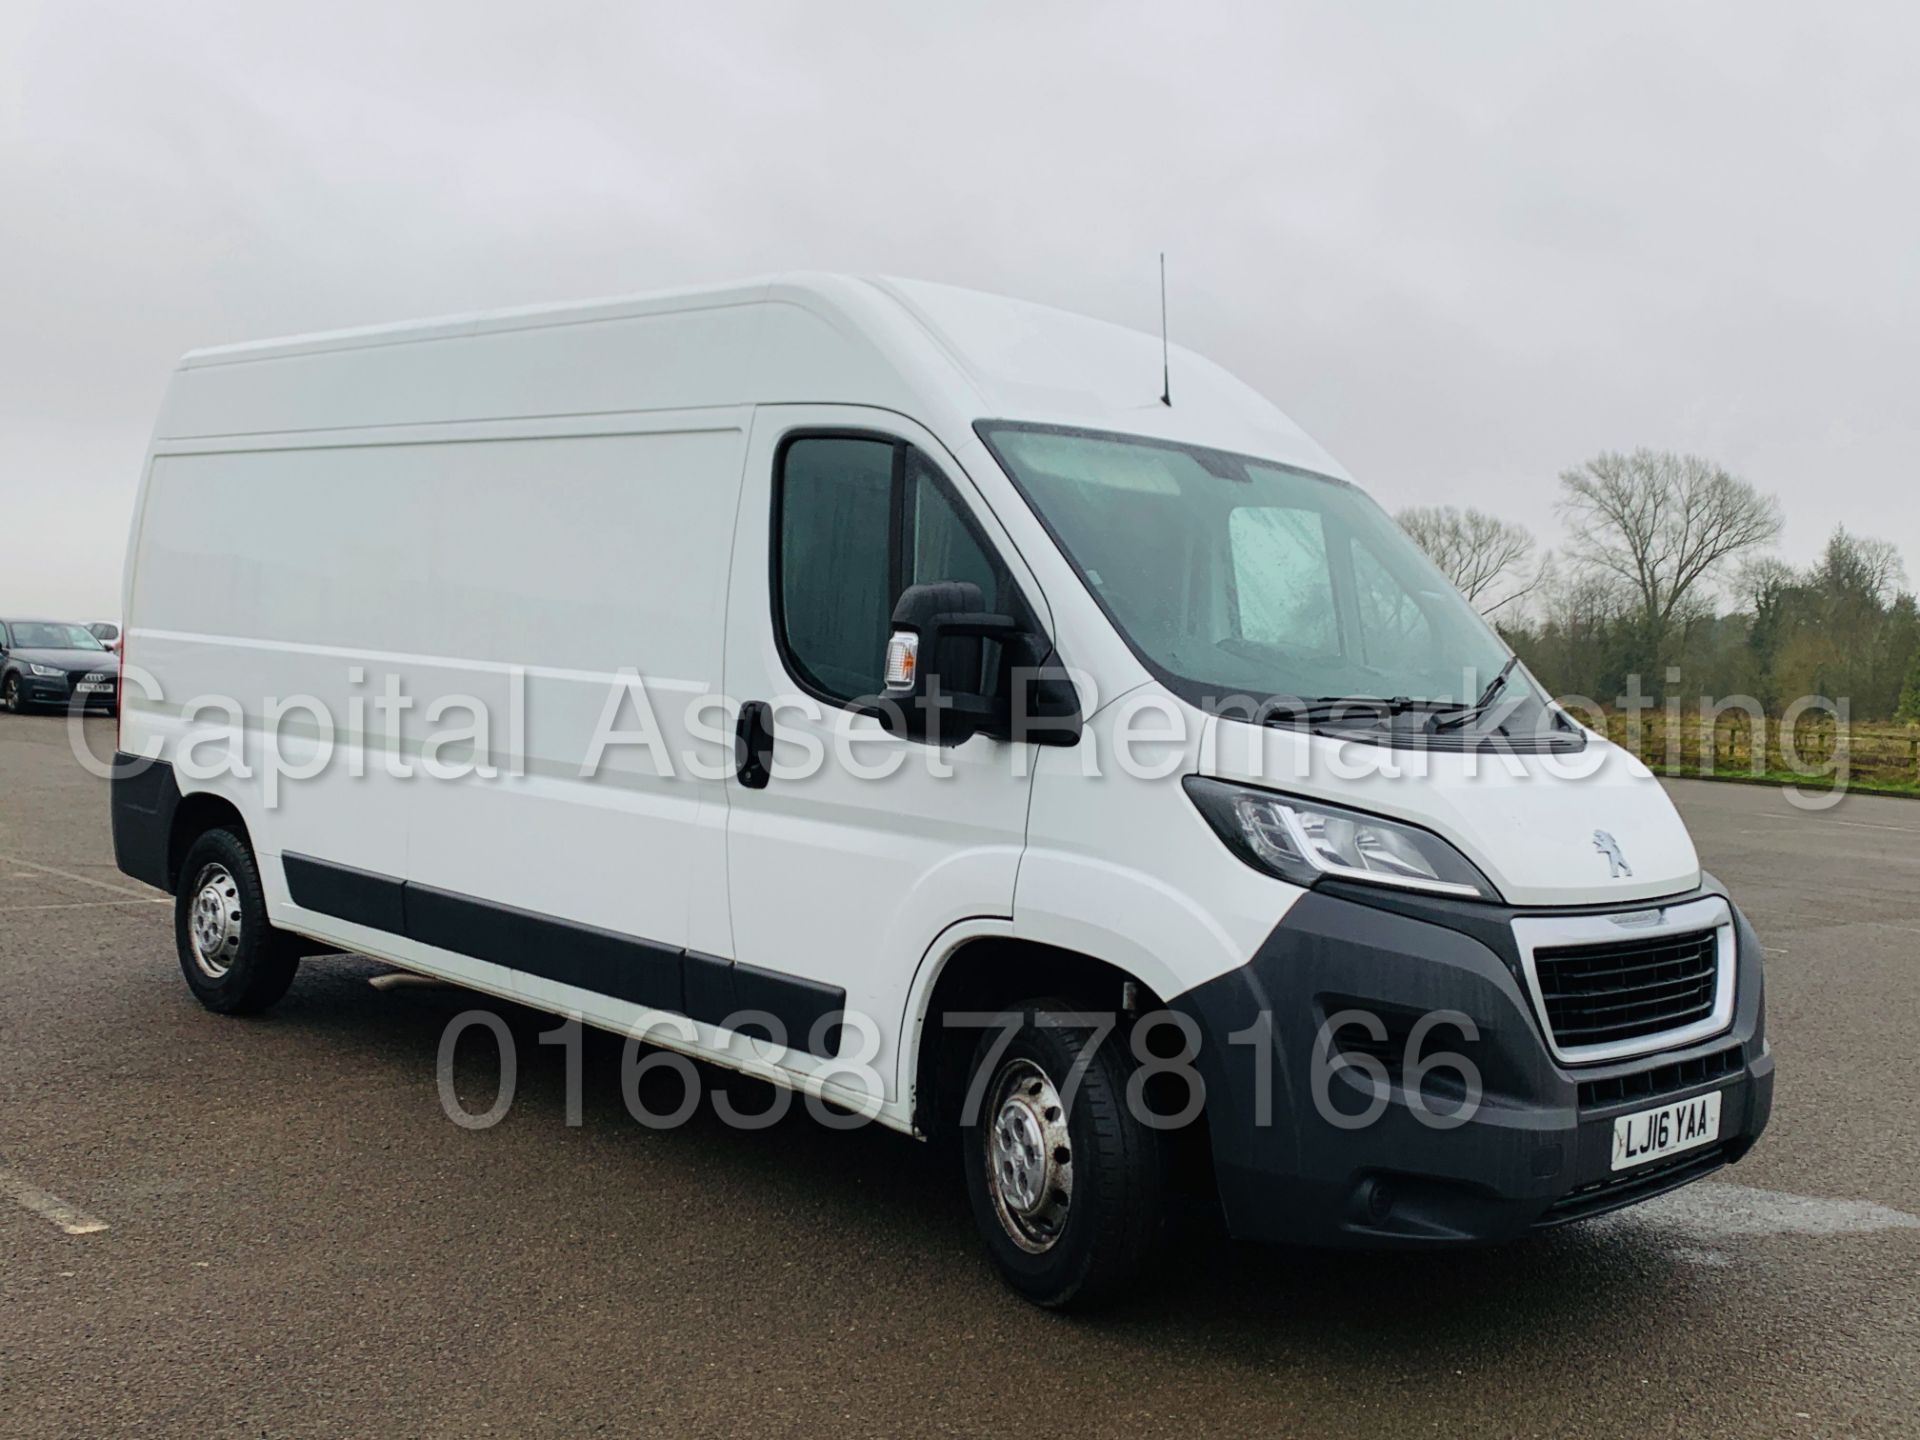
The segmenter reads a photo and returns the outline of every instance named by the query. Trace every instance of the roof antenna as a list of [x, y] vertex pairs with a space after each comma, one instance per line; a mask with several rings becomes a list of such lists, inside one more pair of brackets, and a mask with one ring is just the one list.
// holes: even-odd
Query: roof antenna
[[1160, 289], [1163, 353], [1163, 393], [1161, 397], [1163, 405], [1171, 408], [1170, 387], [1170, 371], [1167, 332], [1166, 299], [1166, 274], [1165, 253], [1160, 252]]

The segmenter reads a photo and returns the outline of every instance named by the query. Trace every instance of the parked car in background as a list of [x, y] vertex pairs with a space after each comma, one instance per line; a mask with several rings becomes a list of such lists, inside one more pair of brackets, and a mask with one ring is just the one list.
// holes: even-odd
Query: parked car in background
[[119, 626], [110, 622], [92, 622], [85, 627], [107, 649], [117, 654], [121, 647], [121, 631]]
[[31, 620], [0, 620], [0, 707], [15, 715], [35, 706], [67, 706], [78, 703], [89, 709], [112, 711], [116, 706], [118, 689], [117, 660], [87, 626], [78, 623]]

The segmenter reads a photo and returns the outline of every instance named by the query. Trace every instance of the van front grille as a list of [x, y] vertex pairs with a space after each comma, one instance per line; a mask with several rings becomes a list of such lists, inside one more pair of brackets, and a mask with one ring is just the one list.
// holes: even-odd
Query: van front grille
[[1563, 1050], [1616, 1043], [1680, 1029], [1712, 1016], [1717, 998], [1718, 937], [1712, 928], [1690, 933], [1601, 943], [1536, 949], [1533, 959], [1540, 992], [1555, 1043]]
[[1579, 1107], [1584, 1111], [1643, 1101], [1659, 1096], [1690, 1089], [1738, 1074], [1744, 1069], [1745, 1055], [1743, 1046], [1735, 1045], [1716, 1052], [1607, 1078], [1580, 1082], [1578, 1089]]

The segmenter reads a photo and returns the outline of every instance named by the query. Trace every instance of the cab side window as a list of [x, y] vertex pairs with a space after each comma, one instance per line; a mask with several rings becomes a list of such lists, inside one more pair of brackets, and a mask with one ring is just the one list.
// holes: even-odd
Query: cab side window
[[1020, 605], [1009, 575], [930, 459], [907, 444], [875, 437], [802, 436], [787, 442], [777, 463], [775, 481], [774, 569], [775, 627], [784, 656], [794, 675], [822, 698], [841, 703], [878, 694], [884, 686], [884, 652], [894, 605], [908, 585], [957, 580], [979, 585], [987, 609], [1001, 611]]
[[797, 677], [825, 695], [844, 700], [881, 689], [883, 657], [892, 600], [892, 499], [895, 464], [894, 446], [875, 440], [819, 437], [797, 439], [786, 448], [777, 482], [778, 524], [776, 538], [777, 590], [782, 647]]

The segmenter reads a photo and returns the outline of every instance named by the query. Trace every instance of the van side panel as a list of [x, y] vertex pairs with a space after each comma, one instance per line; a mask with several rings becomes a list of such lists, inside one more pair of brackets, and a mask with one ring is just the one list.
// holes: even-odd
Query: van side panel
[[[409, 689], [408, 657], [430, 642], [429, 579], [410, 545], [425, 517], [419, 498], [379, 466], [380, 449], [161, 454], [153, 462], [144, 504], [129, 609], [131, 663], [153, 677], [158, 693], [142, 693], [138, 675], [129, 675], [124, 737], [130, 750], [157, 743], [159, 757], [171, 761], [183, 792], [212, 791], [236, 805], [260, 854], [270, 902], [285, 898], [277, 865], [266, 861], [284, 846], [386, 875], [405, 875], [407, 821], [405, 787], [389, 775], [373, 695]], [[319, 773], [301, 781], [285, 778], [311, 769], [327, 747], [337, 752]], [[269, 764], [268, 734], [276, 734], [279, 765]], [[237, 732], [243, 747], [236, 766], [229, 743]], [[315, 717], [316, 710], [331, 718], [331, 735]]]
[[[554, 918], [617, 932], [660, 946], [730, 952], [724, 885], [724, 795], [719, 778], [702, 779], [688, 758], [702, 747], [709, 772], [723, 773], [731, 741], [699, 742], [694, 702], [720, 690], [729, 554], [745, 444], [745, 412], [712, 412], [653, 433], [508, 440], [447, 447], [427, 485], [435, 521], [423, 537], [439, 663], [433, 682], [482, 699], [496, 717], [523, 713], [521, 774], [429, 780], [415, 790], [409, 879]], [[716, 702], [706, 724], [726, 738], [730, 722]]]
[[[295, 436], [253, 449], [160, 455], [151, 477], [132, 588], [138, 662], [162, 681], [162, 698], [135, 702], [189, 788], [227, 794], [248, 820], [278, 923], [349, 943], [366, 938], [330, 916], [293, 904], [274, 858], [285, 852], [626, 936], [673, 953], [686, 944], [727, 952], [723, 795], [688, 771], [690, 701], [719, 686], [728, 556], [741, 468], [744, 415], [722, 410], [638, 420], [625, 433], [501, 435], [412, 444], [302, 444]], [[229, 696], [246, 722], [249, 775], [200, 775], [179, 751], [195, 724], [180, 706], [198, 695]], [[320, 769], [306, 780], [274, 780], [263, 749], [274, 711], [307, 696], [332, 722], [332, 757], [320, 767], [326, 728], [299, 705], [277, 725], [283, 766]], [[580, 773], [599, 733], [609, 740], [592, 777]], [[726, 743], [707, 746], [722, 767]]]

